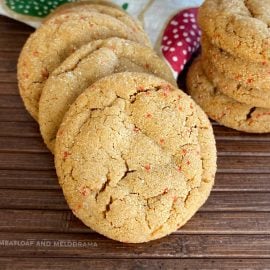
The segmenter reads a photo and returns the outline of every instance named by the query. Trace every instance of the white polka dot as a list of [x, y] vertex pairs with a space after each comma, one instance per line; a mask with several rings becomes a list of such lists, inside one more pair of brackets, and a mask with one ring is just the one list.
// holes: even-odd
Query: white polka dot
[[172, 52], [176, 51], [175, 50], [174, 46], [173, 48], [172, 46], [169, 51]]
[[175, 26], [178, 25], [178, 22], [174, 20], [172, 20], [170, 24]]
[[165, 42], [168, 38], [168, 36], [164, 36], [163, 39]]
[[188, 37], [184, 40], [186, 40], [186, 42], [191, 43], [191, 39]]
[[201, 35], [202, 34], [201, 30], [198, 30], [198, 34]]
[[184, 24], [185, 23], [188, 23], [189, 22], [188, 19], [183, 19]]
[[168, 51], [169, 47], [167, 46], [162, 46], [162, 48], [164, 51]]
[[190, 46], [188, 46], [188, 51], [191, 52], [191, 50], [192, 50]]
[[172, 29], [174, 30], [171, 32], [176, 33], [178, 32], [178, 29], [174, 28], [176, 29]]
[[192, 28], [195, 29], [197, 29], [198, 28], [196, 24], [192, 24]]
[[193, 45], [196, 46], [197, 44], [196, 40], [195, 42], [194, 40]]
[[194, 17], [196, 16], [192, 13], [190, 13], [190, 17]]
[[171, 42], [173, 41], [169, 40], [167, 41], [167, 45], [169, 45], [173, 43]]
[[41, 17], [42, 13], [43, 12], [38, 12], [38, 16], [39, 14]]
[[183, 36], [186, 37], [188, 36], [188, 33], [187, 32], [183, 32]]
[[179, 61], [178, 60], [178, 57], [177, 56], [173, 56], [172, 60], [175, 62]]
[[197, 37], [197, 42], [200, 42], [200, 37]]
[[184, 58], [184, 64], [188, 63], [187, 62], [186, 58], [185, 60]]
[[184, 66], [182, 64], [180, 68], [182, 71], [184, 68]]
[[23, 5], [19, 5], [18, 8], [22, 9], [23, 7]]
[[34, 7], [35, 10], [39, 10], [39, 7], [37, 6]]
[[182, 46], [183, 45], [182, 41], [178, 41], [177, 44], [177, 46]]
[[196, 22], [195, 18], [191, 18], [190, 21], [194, 23]]
[[187, 55], [187, 51], [185, 50], [182, 51], [184, 55]]
[[178, 39], [179, 37], [179, 35], [177, 34], [173, 36], [175, 37], [173, 38]]
[[29, 10], [24, 10], [24, 13], [29, 13]]
[[184, 13], [183, 16], [184, 17], [189, 17], [189, 14], [188, 13]]
[[195, 32], [192, 30], [191, 29], [190, 34], [193, 36], [195, 36]]

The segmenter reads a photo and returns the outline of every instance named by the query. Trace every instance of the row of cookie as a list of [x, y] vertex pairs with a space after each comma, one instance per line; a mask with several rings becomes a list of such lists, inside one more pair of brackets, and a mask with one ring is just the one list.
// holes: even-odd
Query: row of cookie
[[[203, 31], [202, 42], [202, 52], [200, 57], [191, 68], [187, 80], [187, 85], [190, 93], [194, 98], [198, 102], [211, 118], [224, 125], [241, 131], [257, 133], [261, 133], [270, 132], [270, 65], [266, 48], [263, 41], [260, 45], [262, 30], [266, 25], [263, 17], [252, 15], [253, 14], [258, 14], [259, 10], [266, 15], [268, 11], [263, 9], [264, 3], [253, 4], [257, 1], [239, 1], [234, 0], [226, 1], [206, 0], [200, 9], [199, 14], [199, 22]], [[247, 35], [252, 31], [253, 36]], [[251, 27], [247, 30], [247, 24]]]
[[[67, 201], [74, 214], [88, 226], [96, 231], [113, 239], [124, 242], [145, 242], [165, 236], [185, 224], [206, 200], [212, 188], [216, 167], [216, 150], [212, 128], [206, 116], [196, 104], [178, 88], [169, 68], [149, 46], [148, 39], [139, 24], [122, 11], [111, 7], [86, 2], [66, 5], [52, 14], [27, 42], [20, 57], [18, 68], [20, 91], [27, 109], [38, 120], [43, 138], [49, 148], [55, 155], [55, 163], [59, 181]], [[74, 32], [75, 37], [69, 35]], [[142, 41], [143, 45], [137, 42]]]

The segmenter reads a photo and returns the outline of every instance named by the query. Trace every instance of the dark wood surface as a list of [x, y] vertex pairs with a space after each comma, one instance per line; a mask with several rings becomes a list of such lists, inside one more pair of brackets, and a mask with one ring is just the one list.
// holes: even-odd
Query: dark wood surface
[[117, 243], [97, 234], [87, 228], [73, 216], [66, 204], [56, 178], [52, 156], [43, 144], [38, 127], [25, 110], [18, 92], [16, 78], [16, 66], [18, 55], [25, 41], [33, 29], [10, 19], [0, 17], [0, 269], [147, 269], [270, 269], [270, 134], [259, 135], [245, 134], [213, 124], [217, 141], [218, 155], [218, 170], [215, 187], [208, 201], [192, 219], [182, 229], [167, 237], [150, 243], [136, 245]]

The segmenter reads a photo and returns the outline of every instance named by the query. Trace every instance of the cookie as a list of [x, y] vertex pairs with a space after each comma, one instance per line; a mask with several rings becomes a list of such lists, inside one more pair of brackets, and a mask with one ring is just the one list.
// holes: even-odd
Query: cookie
[[104, 78], [95, 83], [80, 95], [67, 113], [57, 135], [55, 153], [55, 160], [57, 172], [66, 199], [74, 214], [92, 229], [110, 238], [123, 242], [136, 243], [150, 241], [164, 236], [176, 230], [188, 220], [207, 199], [213, 184], [216, 165], [216, 156], [214, 139], [212, 129], [206, 117], [189, 97], [163, 80], [148, 74], [140, 73], [118, 73]]
[[189, 93], [208, 115], [212, 119], [225, 126], [241, 131], [253, 133], [265, 133], [270, 132], [270, 109], [265, 109], [241, 103], [223, 94], [218, 87], [211, 82], [209, 80], [203, 72], [201, 65], [200, 59], [197, 59], [189, 69], [187, 77], [187, 88]]
[[20, 93], [27, 109], [34, 118], [38, 119], [38, 104], [41, 92], [45, 82], [52, 71], [56, 68], [72, 53], [81, 46], [93, 40], [107, 38], [116, 36], [122, 38], [136, 41], [145, 45], [145, 41], [140, 32], [135, 31], [120, 21], [108, 15], [91, 12], [82, 12], [77, 14], [73, 13], [60, 15], [44, 24], [28, 39], [20, 55], [18, 65], [18, 77]]
[[85, 12], [83, 11], [95, 12], [108, 15], [113, 17], [123, 22], [129, 27], [135, 31], [141, 32], [143, 38], [148, 46], [151, 47], [151, 43], [146, 33], [145, 33], [141, 24], [139, 21], [132, 17], [123, 10], [122, 10], [112, 3], [107, 2], [103, 2], [99, 3], [99, 1], [83, 1], [81, 2], [69, 3], [59, 6], [55, 11], [45, 18], [44, 23], [48, 22], [52, 18], [64, 14]]
[[234, 56], [227, 53], [223, 50], [211, 44], [207, 37], [203, 35], [202, 40], [202, 61], [203, 67], [207, 75], [208, 72], [208, 67], [211, 69], [215, 68], [219, 73], [225, 74], [229, 78], [248, 88], [262, 88], [263, 90], [270, 91], [270, 66], [266, 63], [256, 63], [245, 60]]
[[145, 72], [154, 74], [176, 85], [176, 83], [171, 71], [167, 64], [157, 56], [155, 52], [151, 49], [134, 42], [116, 38], [109, 38], [111, 39], [94, 41], [82, 47], [65, 60], [51, 75], [45, 84], [42, 92], [39, 104], [39, 121], [41, 133], [48, 148], [54, 153], [55, 137], [58, 129], [66, 112], [70, 106], [75, 100], [86, 88], [97, 80], [113, 73], [125, 71]]
[[270, 1], [252, 0], [206, 0], [200, 8], [198, 18], [200, 26], [212, 42], [215, 45], [232, 54], [241, 58], [256, 62], [270, 62], [270, 34], [268, 26], [270, 19]]
[[248, 86], [234, 79], [227, 77], [227, 73], [220, 73], [211, 61], [206, 58], [202, 57], [201, 64], [203, 69], [206, 76], [213, 84], [213, 85], [217, 86], [220, 92], [242, 103], [258, 107], [266, 108], [270, 108], [270, 91], [266, 89], [257, 88], [251, 87], [253, 86]]

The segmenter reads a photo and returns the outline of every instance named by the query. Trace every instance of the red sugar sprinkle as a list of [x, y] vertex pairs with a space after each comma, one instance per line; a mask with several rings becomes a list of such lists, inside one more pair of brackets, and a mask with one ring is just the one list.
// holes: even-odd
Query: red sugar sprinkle
[[149, 164], [145, 165], [144, 168], [147, 169], [145, 170], [149, 172], [151, 168]]
[[80, 193], [84, 196], [85, 196], [89, 195], [90, 191], [88, 187], [83, 187], [80, 191]]
[[164, 144], [165, 140], [164, 139], [160, 139], [160, 143], [163, 144]]
[[141, 130], [137, 127], [135, 127], [134, 126], [133, 131], [137, 133], [138, 132]]
[[182, 167], [180, 166], [178, 166], [177, 170], [180, 172], [182, 172]]
[[190, 165], [190, 161], [187, 161], [187, 165]]
[[183, 155], [186, 155], [187, 154], [187, 150], [185, 149], [182, 150]]
[[68, 152], [64, 152], [63, 156], [65, 160], [69, 155], [72, 155]]
[[147, 118], [151, 118], [152, 116], [152, 114], [148, 113], [146, 115]]
[[39, 54], [39, 52], [38, 51], [34, 51], [33, 54], [34, 56], [38, 56]]
[[139, 91], [144, 91], [146, 89], [142, 86], [138, 86], [137, 89]]

